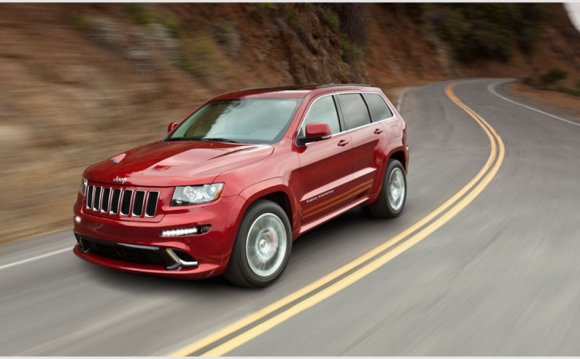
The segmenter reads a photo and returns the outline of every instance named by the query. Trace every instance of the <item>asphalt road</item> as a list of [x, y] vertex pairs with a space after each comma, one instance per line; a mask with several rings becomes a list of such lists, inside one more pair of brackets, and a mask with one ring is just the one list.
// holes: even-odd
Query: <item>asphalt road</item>
[[[444, 222], [441, 227], [365, 275], [313, 305], [296, 310], [315, 295], [305, 295], [283, 320], [261, 319], [260, 335], [243, 336], [253, 329], [247, 327], [214, 345], [230, 340], [228, 355], [580, 355], [580, 124], [580, 119], [554, 117], [511, 102], [497, 78], [456, 83], [455, 95], [495, 129], [506, 146], [501, 165], [485, 188]], [[406, 210], [400, 218], [388, 221], [372, 220], [356, 209], [305, 235], [295, 243], [288, 269], [274, 286], [261, 290], [236, 289], [220, 279], [190, 282], [116, 272], [85, 263], [66, 250], [75, 242], [70, 232], [58, 233], [0, 249], [0, 355], [166, 355], [182, 349], [298, 290], [382, 244], [419, 221], [461, 190], [486, 165], [492, 144], [480, 125], [445, 94], [446, 82], [415, 88], [405, 94], [401, 110], [409, 124], [409, 142], [412, 149]]]

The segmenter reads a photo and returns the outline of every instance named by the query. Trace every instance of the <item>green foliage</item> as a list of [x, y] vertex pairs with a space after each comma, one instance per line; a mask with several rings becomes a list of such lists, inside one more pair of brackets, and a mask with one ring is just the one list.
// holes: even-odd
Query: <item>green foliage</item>
[[443, 41], [447, 41], [456, 50], [457, 57], [461, 56], [461, 49], [464, 45], [464, 38], [470, 29], [470, 25], [461, 11], [451, 8], [444, 8], [440, 14], [441, 20], [437, 19], [441, 23], [436, 23], [436, 27]]
[[563, 69], [558, 67], [554, 67], [549, 70], [541, 76], [540, 77], [540, 83], [544, 84], [548, 86], [558, 83], [559, 81], [564, 80], [567, 76], [567, 71]]
[[241, 39], [239, 30], [235, 23], [228, 21], [222, 21], [214, 24], [213, 29], [213, 34], [218, 44], [220, 44], [228, 55], [235, 58], [238, 54], [241, 47]]
[[393, 3], [389, 5], [393, 10], [396, 14], [400, 14], [409, 17], [415, 24], [419, 25], [423, 25], [425, 21], [425, 12], [429, 5], [424, 3]]
[[183, 37], [184, 27], [180, 20], [174, 15], [168, 12], [159, 12], [157, 18], [157, 22], [165, 26], [169, 31], [174, 38], [179, 38]]
[[279, 4], [277, 3], [273, 3], [265, 2], [263, 3], [257, 3], [253, 4], [253, 6], [261, 11], [265, 11], [276, 10], [279, 8]]
[[181, 37], [183, 27], [179, 19], [174, 15], [168, 11], [154, 8], [151, 4], [130, 3], [123, 5], [123, 13], [134, 23], [143, 26], [149, 26], [155, 24], [160, 24], [165, 26], [169, 30], [173, 37], [177, 38]]
[[338, 32], [340, 28], [340, 18], [335, 12], [328, 8], [324, 7], [322, 7], [321, 14], [321, 18], [324, 23], [334, 32]]
[[90, 18], [85, 15], [76, 13], [67, 17], [68, 20], [71, 26], [78, 30], [84, 31], [90, 28], [91, 24]]
[[288, 3], [284, 5], [282, 12], [283, 16], [286, 18], [288, 23], [292, 26], [296, 28], [301, 28], [303, 25], [304, 19], [301, 13], [300, 4], [294, 4]]
[[209, 77], [212, 76], [212, 69], [216, 62], [217, 45], [211, 36], [202, 36], [187, 44], [186, 48], [182, 50], [182, 54], [180, 60], [180, 64], [181, 68], [195, 77], [204, 80], [209, 80]]
[[343, 82], [348, 80], [351, 76], [351, 70], [350, 66], [346, 63], [342, 61], [341, 60], [338, 64], [338, 71], [340, 78], [339, 76], [338, 82]]
[[250, 16], [252, 16], [254, 19], [263, 21], [266, 17], [278, 11], [280, 7], [278, 3], [253, 3], [247, 5], [247, 10]]
[[560, 90], [563, 92], [574, 96], [580, 96], [580, 87], [573, 88], [564, 87]]
[[450, 45], [456, 59], [462, 62], [472, 62], [478, 59], [495, 59], [506, 61], [510, 60], [512, 47], [516, 45], [524, 52], [528, 54], [533, 53], [540, 32], [543, 19], [542, 4], [494, 3], [480, 3], [478, 4], [443, 4], [430, 6], [425, 15], [433, 26], [440, 38]]
[[522, 4], [517, 8], [520, 12], [519, 15], [513, 24], [513, 28], [516, 33], [516, 40], [520, 48], [527, 54], [532, 54], [535, 50], [536, 44], [541, 32], [541, 26], [545, 18], [543, 10], [543, 4], [533, 3], [535, 4]]
[[359, 3], [336, 3], [327, 5], [338, 15], [340, 28], [341, 32], [348, 37], [349, 42], [355, 44], [358, 48], [362, 48], [366, 45], [368, 38], [368, 30], [367, 26], [368, 22], [368, 17], [366, 11], [367, 7], [363, 4]]
[[362, 60], [364, 55], [364, 51], [360, 47], [355, 44], [344, 34], [340, 37], [340, 42], [342, 57], [345, 62], [351, 64], [357, 64]]
[[576, 96], [580, 96], [580, 81], [577, 81], [574, 88], [564, 86], [559, 83], [568, 77], [568, 73], [565, 69], [558, 67], [553, 67], [539, 76], [537, 72], [533, 75], [522, 80], [524, 83], [535, 88], [545, 90], [553, 90], [558, 91]]
[[141, 25], [149, 25], [157, 22], [157, 14], [150, 4], [133, 3], [123, 4], [123, 12], [130, 20], [136, 24]]

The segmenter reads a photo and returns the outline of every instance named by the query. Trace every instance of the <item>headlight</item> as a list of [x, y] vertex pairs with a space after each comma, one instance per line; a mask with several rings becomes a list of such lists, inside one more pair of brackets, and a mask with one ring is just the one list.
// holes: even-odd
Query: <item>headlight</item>
[[88, 183], [87, 179], [83, 178], [82, 179], [82, 183], [80, 188], [80, 192], [82, 196], [84, 196], [86, 195], [86, 191], [87, 189]]
[[205, 203], [213, 201], [220, 197], [223, 187], [223, 183], [215, 183], [213, 184], [209, 184], [198, 186], [192, 186], [176, 187], [173, 196], [171, 203], [172, 206], [177, 206], [197, 204]]

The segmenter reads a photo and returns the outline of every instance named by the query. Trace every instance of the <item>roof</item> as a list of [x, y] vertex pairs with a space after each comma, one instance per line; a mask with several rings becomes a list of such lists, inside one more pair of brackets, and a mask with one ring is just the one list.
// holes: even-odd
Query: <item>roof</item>
[[361, 84], [324, 84], [320, 85], [315, 84], [311, 85], [301, 85], [272, 87], [250, 88], [224, 94], [220, 95], [214, 99], [217, 100], [247, 98], [303, 98], [310, 94], [322, 93], [334, 90], [360, 90], [364, 88], [368, 89], [371, 85]]

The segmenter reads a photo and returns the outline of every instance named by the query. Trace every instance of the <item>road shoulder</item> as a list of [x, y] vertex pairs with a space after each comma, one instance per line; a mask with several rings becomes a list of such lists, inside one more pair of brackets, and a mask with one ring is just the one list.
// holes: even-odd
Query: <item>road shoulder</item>
[[517, 101], [537, 107], [542, 110], [562, 116], [574, 119], [580, 119], [580, 97], [575, 96], [568, 94], [555, 91], [543, 90], [536, 89], [516, 81], [504, 85], [505, 92]]

